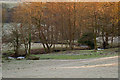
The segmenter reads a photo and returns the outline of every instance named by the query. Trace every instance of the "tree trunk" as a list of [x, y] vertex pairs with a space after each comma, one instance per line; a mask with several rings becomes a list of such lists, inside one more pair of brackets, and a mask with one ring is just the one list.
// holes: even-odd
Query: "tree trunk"
[[108, 41], [108, 33], [106, 31], [105, 39], [106, 47], [107, 49], [109, 44]]
[[31, 33], [29, 33], [29, 42], [28, 53], [28, 57], [31, 53]]
[[15, 36], [16, 34], [16, 39], [15, 42], [16, 40], [15, 44], [16, 42], [15, 54], [15, 58], [17, 58], [19, 53], [19, 37], [18, 32], [17, 30]]
[[[97, 39], [96, 41], [97, 35], [97, 15], [95, 11], [94, 12], [94, 21], [95, 19], [94, 23], [95, 21], [94, 30], [94, 48], [96, 52], [97, 49]], [[95, 10], [96, 10], [96, 9], [95, 8]]]
[[71, 20], [70, 15], [70, 3], [69, 5], [69, 48], [72, 49], [73, 49], [72, 46], [72, 32], [71, 25], [71, 21], [70, 18]]
[[112, 35], [111, 42], [111, 47], [113, 47], [113, 37]]
[[96, 35], [97, 34], [95, 29], [94, 34], [94, 48], [96, 52], [97, 48], [97, 44]]

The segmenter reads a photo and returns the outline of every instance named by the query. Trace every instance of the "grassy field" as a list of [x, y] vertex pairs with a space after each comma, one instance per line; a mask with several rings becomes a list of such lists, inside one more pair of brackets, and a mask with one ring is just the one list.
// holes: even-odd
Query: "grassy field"
[[73, 50], [69, 51], [66, 51], [54, 53], [46, 54], [35, 55], [31, 55], [31, 56], [36, 57], [40, 57], [40, 59], [80, 59], [93, 58], [102, 57], [117, 56], [118, 54], [118, 48], [113, 48], [109, 49], [102, 50], [95, 52], [92, 50], [75, 50], [71, 51]]
[[[95, 52], [93, 51], [95, 50], [71, 50], [56, 52], [54, 52], [46, 54], [31, 54], [30, 57], [38, 57], [40, 59], [80, 59], [93, 58], [102, 57], [117, 56], [118, 54], [118, 48], [108, 48], [110, 49], [99, 50]], [[9, 57], [12, 53], [13, 55], [13, 51], [6, 51], [6, 54], [7, 52]], [[3, 56], [4, 60], [6, 57]]]
[[87, 56], [83, 55], [33, 55], [31, 56], [40, 57], [40, 59], [84, 59], [91, 58], [104, 57], [115, 56], [115, 54], [113, 55], [85, 55]]

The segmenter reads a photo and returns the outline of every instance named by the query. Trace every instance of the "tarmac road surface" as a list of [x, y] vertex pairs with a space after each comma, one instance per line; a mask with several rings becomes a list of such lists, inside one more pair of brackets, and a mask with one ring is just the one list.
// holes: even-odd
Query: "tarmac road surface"
[[118, 78], [118, 56], [114, 56], [112, 57], [96, 58], [89, 59], [85, 59], [69, 60], [37, 60], [21, 60], [15, 61], [17, 60], [11, 60], [10, 62], [6, 61], [3, 63], [2, 68], [2, 74], [3, 78]]

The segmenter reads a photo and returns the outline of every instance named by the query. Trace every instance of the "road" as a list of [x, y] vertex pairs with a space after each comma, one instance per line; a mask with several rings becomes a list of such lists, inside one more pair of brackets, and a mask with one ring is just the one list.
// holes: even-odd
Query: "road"
[[114, 57], [95, 58], [91, 59], [85, 59], [69, 60], [34, 60], [17, 60], [19, 61], [13, 60], [9, 62], [7, 61], [4, 62], [2, 68], [3, 66], [2, 73], [4, 78], [118, 78], [118, 56], [114, 56]]

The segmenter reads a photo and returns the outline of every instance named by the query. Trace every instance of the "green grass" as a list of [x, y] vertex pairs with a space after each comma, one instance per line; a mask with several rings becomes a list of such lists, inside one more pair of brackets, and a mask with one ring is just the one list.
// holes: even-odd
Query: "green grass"
[[54, 55], [50, 54], [52, 55], [31, 55], [33, 56], [40, 57], [40, 59], [84, 59], [91, 58], [104, 57], [115, 56], [115, 54], [113, 55]]
[[[113, 52], [118, 51], [118, 48], [112, 48], [103, 50], [95, 52], [93, 51], [95, 50], [74, 50], [64, 51], [52, 53], [46, 54], [39, 54], [35, 55], [33, 54], [29, 56], [41, 57], [39, 58], [41, 59], [84, 59], [91, 58], [106, 57], [113, 56], [117, 56], [117, 54], [109, 54], [111, 53], [115, 53]], [[8, 51], [8, 53], [13, 53], [13, 51]], [[75, 54], [76, 52], [77, 54], [78, 55]]]
[[2, 53], [14, 53], [14, 50], [8, 50], [6, 51], [2, 51]]
[[[107, 49], [96, 52], [95, 52], [92, 50], [74, 50], [70, 52], [79, 52], [79, 54], [75, 55], [67, 53], [68, 54], [62, 54], [62, 53], [66, 53], [68, 51], [65, 51], [61, 53], [61, 52], [56, 53], [52, 54], [46, 54], [36, 55], [32, 55], [30, 56], [40, 57], [40, 59], [83, 59], [92, 58], [105, 57], [116, 56], [119, 54], [109, 54], [112, 53], [118, 50], [118, 48], [110, 48], [112, 49]], [[87, 55], [84, 55], [84, 53], [87, 53]], [[102, 54], [101, 55], [101, 53], [102, 53]]]

